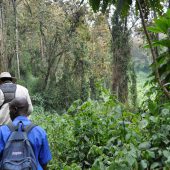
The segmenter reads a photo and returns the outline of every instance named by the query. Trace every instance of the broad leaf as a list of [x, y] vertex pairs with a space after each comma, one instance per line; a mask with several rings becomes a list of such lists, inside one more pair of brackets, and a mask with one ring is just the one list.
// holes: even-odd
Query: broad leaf
[[154, 169], [160, 167], [161, 167], [161, 163], [159, 162], [155, 162], [151, 165], [150, 169]]
[[152, 32], [157, 33], [161, 33], [159, 32], [165, 33], [158, 27], [148, 27], [147, 29]]
[[138, 148], [142, 150], [149, 149], [151, 147], [151, 143], [149, 142], [145, 142], [141, 143], [138, 147], [140, 147]]
[[168, 30], [169, 26], [169, 22], [168, 19], [164, 18], [159, 18], [161, 19], [156, 19], [155, 22], [156, 27], [161, 30], [161, 32], [165, 33], [166, 34]]
[[139, 125], [142, 130], [144, 128], [147, 127], [148, 123], [149, 122], [145, 119], [143, 119], [142, 122], [141, 120]]
[[141, 160], [140, 164], [142, 169], [146, 169], [148, 166], [148, 164], [146, 160]]

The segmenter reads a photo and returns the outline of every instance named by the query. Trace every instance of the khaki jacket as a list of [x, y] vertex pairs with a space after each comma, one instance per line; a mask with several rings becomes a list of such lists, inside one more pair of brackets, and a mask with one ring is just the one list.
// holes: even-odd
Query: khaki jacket
[[[16, 90], [15, 97], [24, 97], [27, 99], [29, 106], [28, 111], [29, 115], [33, 110], [32, 102], [31, 101], [28, 91], [25, 87], [22, 86], [17, 84]], [[1, 107], [0, 112], [0, 125], [6, 124], [10, 122], [11, 122], [10, 116], [9, 113], [9, 105], [10, 104], [6, 103]], [[3, 104], [4, 100], [4, 95], [2, 91], [1, 90], [0, 88], [0, 107]]]

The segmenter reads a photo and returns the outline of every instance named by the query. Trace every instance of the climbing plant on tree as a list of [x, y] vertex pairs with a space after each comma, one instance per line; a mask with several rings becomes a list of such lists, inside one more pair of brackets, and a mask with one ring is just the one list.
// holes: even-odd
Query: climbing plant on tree
[[[147, 1], [143, 0], [136, 0], [135, 3], [137, 12], [138, 11], [139, 11], [142, 22], [142, 26], [143, 26], [146, 37], [151, 51], [153, 62], [155, 66], [154, 73], [155, 71], [155, 77], [160, 87], [166, 96], [170, 99], [170, 93], [167, 88], [168, 87], [164, 86], [159, 73], [157, 63], [157, 59], [156, 61], [157, 56], [152, 44], [150, 36], [147, 31], [146, 26], [145, 19], [147, 19], [150, 12], [150, 11], [154, 9], [155, 12], [160, 14], [162, 13], [163, 5], [164, 0], [157, 0], [155, 1], [151, 0]], [[116, 1], [106, 0], [96, 0], [98, 1], [93, 0], [89, 0], [89, 2], [94, 11], [103, 10], [101, 11], [105, 12], [108, 6], [112, 4], [116, 7], [119, 7], [119, 3], [122, 7], [121, 14], [121, 16], [127, 16], [131, 5], [132, 5], [132, 0], [120, 0]]]
[[120, 2], [118, 5], [118, 7], [115, 11], [112, 17], [111, 36], [112, 34], [112, 43], [113, 63], [113, 72], [112, 77], [113, 75], [112, 84], [112, 88], [113, 92], [117, 95], [120, 101], [125, 102], [127, 101], [128, 91], [128, 66], [130, 59], [130, 53], [129, 36], [129, 32], [127, 28], [127, 17], [123, 18], [121, 16], [119, 12], [120, 10], [121, 12], [122, 6]]

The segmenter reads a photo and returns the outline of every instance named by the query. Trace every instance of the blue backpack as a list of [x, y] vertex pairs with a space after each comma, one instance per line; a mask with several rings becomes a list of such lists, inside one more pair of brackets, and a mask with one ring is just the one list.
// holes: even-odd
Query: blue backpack
[[22, 122], [19, 122], [17, 126], [14, 126], [12, 123], [6, 126], [11, 130], [11, 134], [5, 145], [5, 146], [2, 157], [0, 166], [0, 170], [37, 170], [37, 165], [35, 155], [29, 140], [28, 139], [27, 134], [37, 125], [32, 124], [32, 123], [24, 128], [24, 126]]

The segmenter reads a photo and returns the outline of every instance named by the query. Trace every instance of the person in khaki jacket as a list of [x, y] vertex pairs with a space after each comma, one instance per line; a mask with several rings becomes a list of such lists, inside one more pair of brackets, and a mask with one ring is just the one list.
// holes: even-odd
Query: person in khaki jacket
[[30, 115], [33, 110], [33, 108], [29, 93], [27, 89], [27, 88], [24, 87], [20, 85], [16, 84], [16, 78], [11, 76], [12, 75], [8, 72], [2, 72], [0, 75], [0, 125], [7, 124], [11, 121], [9, 113], [9, 102], [10, 102], [16, 97], [22, 97], [26, 99], [29, 105], [28, 110], [28, 112]]

